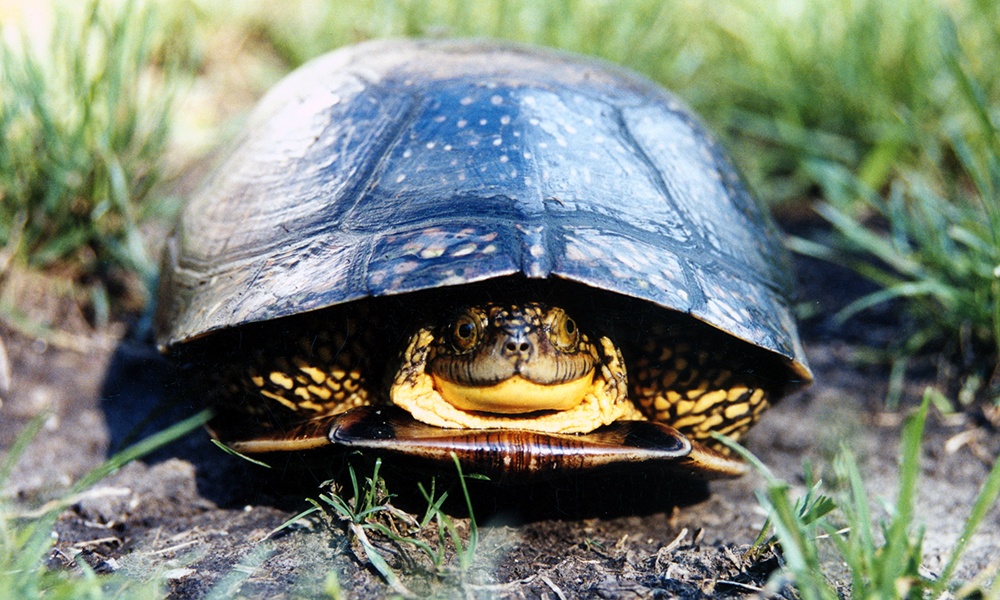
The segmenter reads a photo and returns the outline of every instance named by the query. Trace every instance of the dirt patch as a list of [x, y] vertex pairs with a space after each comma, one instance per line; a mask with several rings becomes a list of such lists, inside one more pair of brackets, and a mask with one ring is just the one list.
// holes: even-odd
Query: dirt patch
[[[637, 473], [582, 480], [553, 480], [515, 489], [479, 484], [472, 489], [481, 541], [473, 566], [462, 576], [450, 549], [439, 571], [416, 551], [372, 537], [412, 591], [422, 594], [482, 597], [673, 597], [692, 598], [753, 593], [765, 585], [776, 561], [749, 564], [740, 557], [765, 519], [753, 496], [761, 481], [755, 476], [703, 486]], [[141, 462], [127, 466], [85, 494], [60, 516], [51, 565], [67, 565], [74, 552], [98, 570], [163, 577], [173, 598], [198, 598], [217, 588], [250, 597], [314, 596], [334, 581], [352, 597], [383, 596], [393, 591], [370, 565], [342, 523], [315, 516], [274, 536], [272, 531], [308, 505], [303, 498], [316, 495], [318, 482], [343, 473], [342, 461], [306, 465], [294, 456], [266, 471], [220, 452], [200, 430]], [[10, 491], [27, 502], [48, 498], [104, 460], [109, 453], [196, 410], [196, 402], [163, 404], [177, 386], [170, 369], [146, 343], [125, 342], [113, 347], [97, 336], [90, 348], [50, 345], [6, 328], [0, 330], [9, 356], [13, 384], [0, 409], [0, 447], [6, 448], [26, 421], [44, 411], [52, 415], [13, 473]], [[848, 444], [859, 457], [874, 495], [892, 499], [900, 418], [880, 413], [888, 374], [856, 361], [857, 334], [845, 334], [823, 319], [805, 323], [808, 352], [818, 383], [774, 407], [751, 433], [746, 443], [781, 477], [800, 485], [803, 459], [808, 458], [822, 476], [840, 445]], [[964, 419], [935, 419], [928, 425], [919, 509], [925, 528], [926, 567], [934, 573], [957, 538], [964, 518], [1000, 445], [998, 436]], [[959, 575], [970, 578], [1000, 554], [1000, 518], [994, 509], [971, 544]], [[386, 464], [383, 469], [395, 505], [420, 514], [425, 506], [414, 484], [431, 478], [404, 465]], [[804, 291], [828, 314], [819, 280], [840, 275], [803, 262]], [[468, 528], [461, 503], [449, 508], [462, 532]], [[892, 326], [869, 325], [866, 336], [891, 336]], [[907, 392], [911, 402], [920, 396], [919, 384]], [[370, 465], [358, 464], [358, 473], [370, 474]]]

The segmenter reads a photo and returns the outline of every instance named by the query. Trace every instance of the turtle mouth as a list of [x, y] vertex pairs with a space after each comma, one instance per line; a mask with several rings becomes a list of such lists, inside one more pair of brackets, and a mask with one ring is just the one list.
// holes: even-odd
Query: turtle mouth
[[469, 385], [458, 383], [436, 375], [432, 375], [435, 389], [440, 393], [442, 398], [453, 406], [462, 410], [506, 414], [521, 414], [544, 410], [566, 410], [579, 405], [593, 386], [593, 369], [583, 376], [560, 383], [550, 384], [540, 384], [519, 375], [515, 375], [499, 383], [486, 386]]

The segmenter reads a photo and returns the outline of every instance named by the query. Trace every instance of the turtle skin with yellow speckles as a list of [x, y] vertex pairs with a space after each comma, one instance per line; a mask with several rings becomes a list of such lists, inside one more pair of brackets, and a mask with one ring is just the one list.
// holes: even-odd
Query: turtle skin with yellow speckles
[[343, 48], [300, 67], [265, 96], [212, 175], [186, 203], [164, 253], [156, 326], [159, 346], [189, 368], [192, 392], [218, 408], [210, 428], [220, 440], [242, 452], [260, 453], [328, 448], [357, 449], [450, 462], [452, 452], [478, 472], [523, 475], [638, 463], [700, 477], [740, 475], [746, 467], [713, 438], [712, 431], [739, 438], [771, 402], [812, 379], [789, 306], [790, 268], [775, 227], [749, 194], [718, 144], [673, 95], [632, 73], [589, 59], [530, 47], [471, 41], [379, 41]]

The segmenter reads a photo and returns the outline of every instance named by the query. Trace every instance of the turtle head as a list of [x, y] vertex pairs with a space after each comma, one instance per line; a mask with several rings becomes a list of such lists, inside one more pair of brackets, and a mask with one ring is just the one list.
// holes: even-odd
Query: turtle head
[[526, 413], [541, 410], [566, 410], [579, 404], [591, 388], [599, 359], [596, 349], [585, 334], [581, 333], [574, 320], [561, 308], [529, 303], [509, 306], [489, 304], [464, 308], [436, 328], [435, 342], [426, 369], [443, 398], [457, 408], [468, 411], [510, 414]]
[[403, 356], [390, 393], [393, 403], [409, 411], [416, 419], [436, 426], [462, 428], [515, 428], [554, 432], [585, 432], [622, 418], [643, 418], [627, 397], [625, 368], [619, 350], [606, 338], [591, 339], [565, 310], [536, 303], [505, 305], [491, 303], [467, 307], [446, 316], [440, 322], [423, 327], [412, 338]]

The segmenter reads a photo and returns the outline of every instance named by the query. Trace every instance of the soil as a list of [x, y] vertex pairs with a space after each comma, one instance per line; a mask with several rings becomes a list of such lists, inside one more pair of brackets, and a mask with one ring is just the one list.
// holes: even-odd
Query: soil
[[[279, 532], [273, 531], [309, 505], [304, 498], [319, 496], [319, 483], [332, 476], [345, 483], [343, 459], [308, 464], [291, 455], [265, 469], [221, 452], [200, 429], [177, 442], [127, 466], [78, 497], [58, 520], [50, 565], [70, 567], [82, 559], [100, 572], [119, 571], [142, 578], [161, 577], [171, 598], [202, 598], [211, 592], [246, 597], [312, 597], [339, 587], [344, 597], [383, 597], [407, 590], [417, 595], [518, 598], [601, 598], [755, 596], [764, 592], [793, 597], [780, 581], [768, 582], [779, 563], [772, 553], [752, 562], [742, 556], [765, 520], [754, 494], [763, 484], [757, 475], [707, 485], [673, 480], [640, 471], [609, 478], [543, 481], [514, 488], [476, 481], [471, 490], [480, 541], [471, 566], [463, 572], [449, 542], [439, 567], [413, 547], [367, 532], [401, 580], [395, 588], [379, 575], [345, 522], [316, 513]], [[7, 449], [20, 429], [37, 414], [49, 414], [43, 428], [18, 464], [6, 487], [25, 507], [49, 499], [121, 447], [196, 411], [196, 400], [177, 401], [175, 374], [149, 344], [128, 336], [89, 333], [47, 342], [0, 325], [12, 378], [0, 409], [0, 448]], [[804, 311], [817, 316], [803, 322], [803, 334], [817, 383], [770, 409], [746, 443], [778, 476], [801, 488], [804, 460], [820, 475], [832, 478], [832, 458], [843, 444], [858, 456], [874, 497], [893, 501], [901, 413], [882, 412], [889, 373], [859, 360], [862, 348], [883, 346], [899, 334], [901, 323], [891, 307], [842, 327], [827, 316], [864, 288], [852, 275], [803, 258], [798, 263]], [[939, 572], [1000, 443], [1000, 437], [970, 416], [934, 416], [927, 427], [918, 509], [925, 532], [925, 569]], [[387, 462], [382, 468], [393, 505], [421, 517], [427, 505], [414, 484], [429, 484], [432, 475]], [[994, 508], [970, 544], [958, 576], [971, 578], [1000, 556], [1000, 515]], [[437, 489], [451, 489], [447, 511], [465, 537], [471, 525], [454, 478], [445, 474], [437, 479]], [[917, 372], [906, 388], [904, 410], [918, 402], [923, 386]], [[437, 530], [431, 524], [420, 538], [438, 547]], [[372, 465], [361, 458], [356, 472], [370, 476]], [[385, 522], [405, 529], [399, 516]]]

